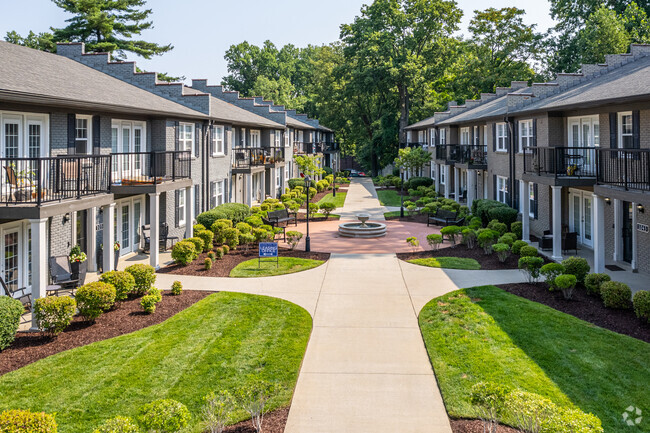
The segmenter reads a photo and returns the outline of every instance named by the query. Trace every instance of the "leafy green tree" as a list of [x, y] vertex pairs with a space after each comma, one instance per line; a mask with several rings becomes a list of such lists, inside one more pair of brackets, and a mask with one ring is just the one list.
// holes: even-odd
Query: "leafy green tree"
[[299, 169], [300, 172], [309, 177], [313, 179], [315, 175], [320, 175], [324, 173], [324, 170], [319, 167], [320, 158], [319, 156], [301, 155], [294, 156], [294, 160]]
[[410, 170], [416, 175], [421, 175], [424, 166], [431, 161], [431, 154], [425, 151], [421, 148], [413, 148], [407, 147], [399, 150], [398, 155], [394, 162], [395, 166], [404, 171], [408, 171]]
[[630, 41], [630, 35], [626, 30], [622, 16], [617, 15], [615, 11], [605, 7], [601, 7], [594, 12], [587, 20], [584, 28], [579, 32], [578, 39], [578, 45], [581, 51], [581, 63], [601, 63], [605, 61], [606, 54], [627, 52]]
[[5, 41], [16, 44], [43, 51], [52, 52], [56, 52], [56, 44], [54, 41], [54, 36], [52, 33], [46, 32], [36, 34], [31, 30], [27, 36], [23, 37], [15, 31], [8, 31], [5, 37]]

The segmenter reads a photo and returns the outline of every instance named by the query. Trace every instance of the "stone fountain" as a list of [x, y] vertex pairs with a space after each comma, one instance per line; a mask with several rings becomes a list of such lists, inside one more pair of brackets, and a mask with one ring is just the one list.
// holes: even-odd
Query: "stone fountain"
[[343, 237], [362, 238], [376, 238], [385, 236], [387, 228], [385, 224], [373, 222], [368, 222], [370, 215], [366, 213], [360, 213], [356, 215], [359, 222], [347, 222], [339, 225], [339, 235]]

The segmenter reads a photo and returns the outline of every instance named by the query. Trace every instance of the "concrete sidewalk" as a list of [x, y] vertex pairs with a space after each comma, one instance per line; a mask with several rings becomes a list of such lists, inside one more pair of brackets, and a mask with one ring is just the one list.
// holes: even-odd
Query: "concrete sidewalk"
[[384, 215], [388, 210], [383, 206], [379, 202], [376, 191], [371, 178], [352, 178], [348, 189], [344, 207], [336, 210], [336, 214], [340, 215], [342, 220], [357, 220], [356, 214], [363, 212], [370, 214], [372, 221], [385, 220]]

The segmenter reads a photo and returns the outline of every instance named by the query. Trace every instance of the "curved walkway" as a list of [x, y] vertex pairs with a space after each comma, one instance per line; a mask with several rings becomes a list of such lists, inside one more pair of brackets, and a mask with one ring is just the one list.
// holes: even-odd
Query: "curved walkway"
[[[423, 306], [431, 299], [460, 288], [480, 285], [523, 281], [520, 271], [458, 271], [423, 267], [400, 261], [394, 254], [333, 254], [327, 263], [315, 269], [283, 276], [245, 279], [194, 277], [165, 274], [157, 275], [159, 287], [169, 287], [174, 280], [181, 280], [187, 289], [234, 291], [282, 298], [305, 308], [313, 316], [313, 329], [299, 376], [286, 426], [285, 433], [371, 432], [376, 433], [451, 433], [447, 413], [418, 327], [418, 315]], [[350, 218], [362, 210], [371, 213], [373, 219], [383, 218], [383, 208], [377, 203], [375, 190], [368, 178], [352, 182], [342, 214]]]

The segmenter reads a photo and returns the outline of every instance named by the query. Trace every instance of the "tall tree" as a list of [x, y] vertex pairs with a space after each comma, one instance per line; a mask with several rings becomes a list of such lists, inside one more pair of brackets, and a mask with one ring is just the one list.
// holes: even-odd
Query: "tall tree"
[[27, 46], [27, 47], [43, 51], [52, 52], [56, 52], [56, 43], [54, 40], [54, 34], [46, 32], [36, 34], [31, 30], [27, 36], [23, 37], [15, 31], [8, 31], [5, 37], [5, 41], [18, 45]]
[[587, 20], [584, 27], [578, 34], [577, 39], [580, 50], [580, 57], [581, 63], [601, 63], [605, 61], [605, 55], [613, 53], [622, 53], [627, 51], [630, 41], [630, 36], [625, 27], [622, 17], [613, 10], [605, 7], [601, 7], [594, 12]]

